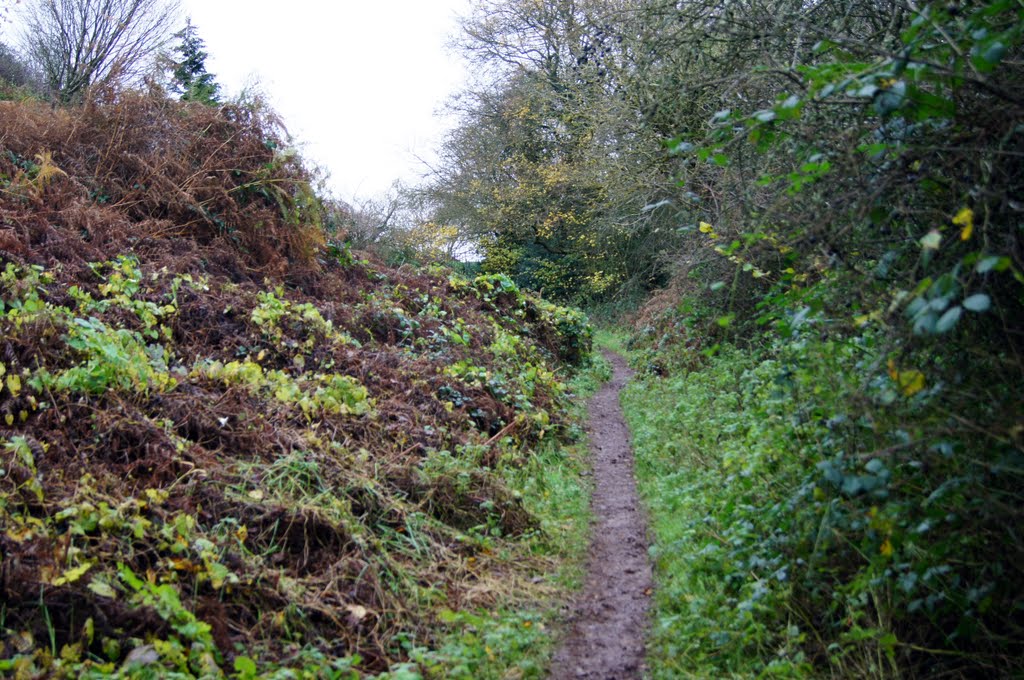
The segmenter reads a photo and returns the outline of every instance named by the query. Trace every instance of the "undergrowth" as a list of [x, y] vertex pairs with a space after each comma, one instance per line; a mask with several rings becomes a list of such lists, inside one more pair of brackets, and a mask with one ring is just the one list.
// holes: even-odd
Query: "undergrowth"
[[199, 107], [128, 92], [75, 108], [53, 109], [28, 102], [3, 106], [0, 169], [0, 672], [20, 677], [490, 677], [516, 665], [526, 677], [540, 673], [550, 606], [568, 577], [556, 576], [582, 548], [585, 506], [570, 378], [589, 364], [591, 335], [585, 316], [528, 295], [502, 275], [465, 279], [441, 268], [391, 269], [347, 248], [343, 233], [327, 232], [310, 178], [272, 114], [252, 106]]
[[[1021, 547], [1015, 517], [1019, 517], [1022, 459], [1019, 435], [1001, 436], [999, 427], [1019, 399], [1016, 388], [992, 378], [970, 413], [951, 411], [968, 390], [978, 390], [974, 375], [946, 374], [946, 379], [902, 368], [907, 358], [870, 328], [841, 338], [826, 338], [812, 321], [794, 328], [790, 336], [743, 348], [727, 343], [709, 354], [672, 348], [673, 361], [663, 363], [657, 350], [637, 350], [635, 358], [647, 371], [624, 392], [625, 410], [634, 434], [640, 490], [651, 514], [657, 583], [650, 657], [653, 677], [947, 677], [1014, 676], [1021, 673]], [[999, 370], [976, 361], [972, 371]]]

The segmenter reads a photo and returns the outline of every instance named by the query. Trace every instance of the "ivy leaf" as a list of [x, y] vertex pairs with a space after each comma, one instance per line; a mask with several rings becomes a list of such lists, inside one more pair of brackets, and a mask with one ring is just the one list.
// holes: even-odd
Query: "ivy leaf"
[[987, 311], [991, 305], [991, 299], [987, 294], [981, 293], [977, 293], [966, 298], [963, 302], [963, 307], [970, 311], [979, 313]]
[[944, 333], [952, 329], [958, 322], [962, 314], [962, 308], [959, 306], [954, 306], [945, 312], [939, 319], [936, 324], [935, 329], [935, 333]]
[[992, 256], [983, 259], [976, 265], [975, 270], [978, 273], [986, 273], [990, 271], [1003, 271], [1009, 267], [1010, 261], [1008, 257]]
[[93, 565], [88, 562], [65, 571], [61, 576], [56, 578], [52, 581], [52, 585], [59, 586], [73, 583], [79, 580]]
[[923, 249], [928, 250], [938, 250], [941, 244], [942, 236], [938, 230], [933, 230], [919, 240]]

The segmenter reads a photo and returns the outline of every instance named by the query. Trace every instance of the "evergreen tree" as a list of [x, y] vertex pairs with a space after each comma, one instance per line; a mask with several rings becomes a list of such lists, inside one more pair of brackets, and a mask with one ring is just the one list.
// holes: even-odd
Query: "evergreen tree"
[[182, 100], [199, 102], [208, 105], [220, 104], [219, 95], [220, 86], [215, 81], [215, 76], [206, 70], [205, 62], [208, 54], [204, 49], [206, 44], [198, 35], [198, 31], [189, 18], [185, 27], [174, 36], [180, 41], [175, 51], [181, 55], [181, 60], [174, 62], [172, 77], [172, 90], [180, 95]]

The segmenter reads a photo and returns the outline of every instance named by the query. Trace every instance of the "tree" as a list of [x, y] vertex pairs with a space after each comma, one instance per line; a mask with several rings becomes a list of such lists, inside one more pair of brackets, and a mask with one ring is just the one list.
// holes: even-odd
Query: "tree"
[[458, 224], [478, 242], [484, 270], [507, 274], [523, 287], [538, 289], [557, 299], [586, 302], [614, 295], [620, 286], [642, 289], [661, 282], [663, 253], [676, 232], [672, 210], [651, 210], [648, 206], [663, 204], [675, 191], [675, 164], [664, 152], [663, 137], [648, 127], [629, 88], [636, 86], [634, 55], [645, 51], [627, 41], [641, 29], [635, 28], [638, 0], [479, 0], [462, 23], [463, 34], [457, 45], [490, 81], [463, 93], [458, 102], [463, 124], [445, 142], [430, 188], [437, 209], [433, 219], [440, 224]]
[[220, 87], [215, 81], [215, 76], [207, 71], [205, 63], [208, 54], [204, 49], [205, 43], [198, 35], [196, 28], [188, 18], [185, 28], [174, 35], [180, 41], [174, 50], [181, 55], [181, 60], [174, 63], [172, 88], [185, 101], [194, 101], [209, 105], [219, 104], [219, 93]]
[[38, 92], [40, 87], [39, 74], [35, 72], [29, 64], [7, 44], [0, 42], [0, 83], [10, 86], [27, 88], [31, 91]]
[[177, 0], [36, 0], [27, 10], [23, 40], [26, 52], [42, 73], [51, 92], [62, 102], [70, 102], [80, 98], [91, 85], [129, 81], [141, 74], [147, 63], [169, 39], [178, 8]]

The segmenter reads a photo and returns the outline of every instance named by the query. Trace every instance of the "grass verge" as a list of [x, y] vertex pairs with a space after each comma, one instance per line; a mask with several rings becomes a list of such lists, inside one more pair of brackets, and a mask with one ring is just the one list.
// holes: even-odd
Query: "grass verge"
[[1016, 552], [1016, 533], [1005, 516], [1019, 499], [1019, 453], [1010, 442], [986, 442], [944, 408], [945, 385], [908, 386], [896, 369], [876, 378], [871, 369], [892, 360], [865, 333], [839, 342], [804, 338], [758, 349], [723, 346], [715, 355], [665, 375], [642, 374], [623, 393], [624, 411], [633, 433], [639, 491], [650, 512], [656, 584], [649, 658], [652, 678], [811, 678], [978, 677], [979, 669], [990, 669], [993, 677], [1018, 677], [1018, 624], [1009, 612], [1020, 611], [1020, 598], [1006, 557]]
[[[417, 647], [414, 640], [408, 640], [410, 665], [392, 671], [395, 677], [419, 678], [412, 668], [424, 669], [429, 678], [543, 678], [557, 639], [559, 605], [582, 586], [584, 561], [589, 540], [591, 486], [585, 473], [589, 467], [587, 442], [581, 426], [586, 416], [585, 402], [610, 376], [610, 365], [601, 357], [595, 356], [589, 367], [579, 372], [569, 385], [576, 398], [571, 419], [575, 444], [567, 445], [549, 441], [523, 465], [511, 465], [503, 471], [506, 484], [522, 499], [524, 507], [539, 521], [537, 530], [509, 545], [484, 534], [478, 538], [485, 544], [479, 554], [487, 556], [486, 579], [478, 587], [495, 589], [495, 607], [485, 610], [439, 611], [438, 624], [448, 630], [437, 649]], [[531, 563], [528, 569], [521, 568], [524, 561]]]

